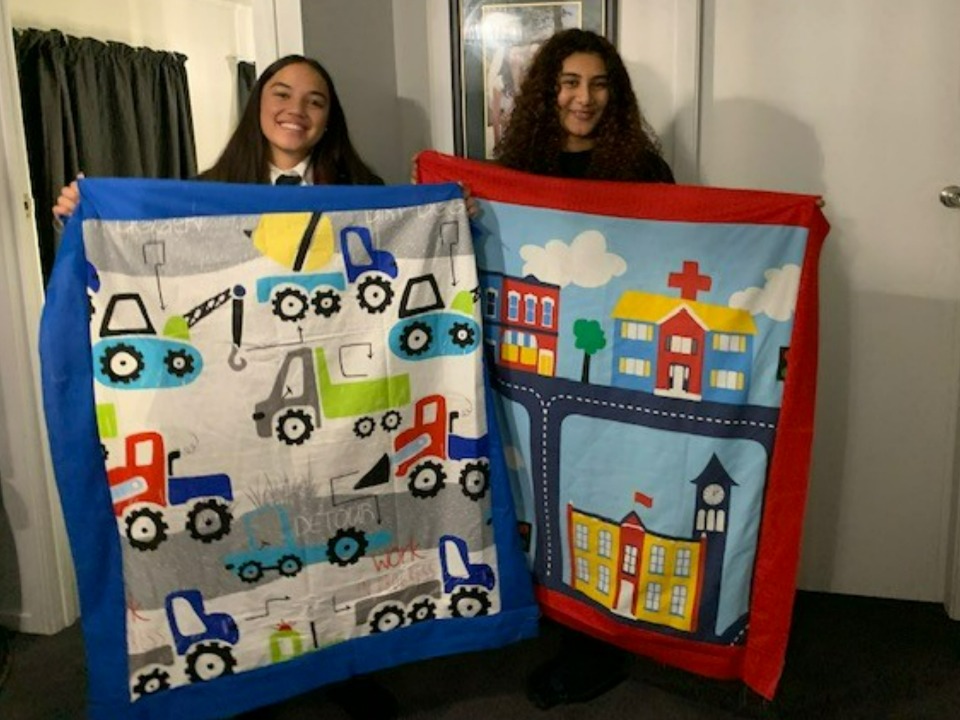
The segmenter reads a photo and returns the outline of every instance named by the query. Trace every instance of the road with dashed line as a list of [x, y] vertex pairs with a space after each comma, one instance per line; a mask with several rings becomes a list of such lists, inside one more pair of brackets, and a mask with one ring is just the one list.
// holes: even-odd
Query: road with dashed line
[[498, 393], [526, 408], [530, 422], [530, 472], [535, 501], [536, 541], [534, 552], [534, 568], [540, 582], [551, 589], [563, 590], [560, 545], [559, 519], [566, 517], [559, 506], [559, 490], [562, 424], [568, 416], [573, 415], [707, 437], [753, 440], [761, 444], [769, 456], [772, 452], [779, 408], [697, 401], [663, 397], [635, 390], [582, 383], [562, 378], [546, 377], [496, 366], [493, 383]]

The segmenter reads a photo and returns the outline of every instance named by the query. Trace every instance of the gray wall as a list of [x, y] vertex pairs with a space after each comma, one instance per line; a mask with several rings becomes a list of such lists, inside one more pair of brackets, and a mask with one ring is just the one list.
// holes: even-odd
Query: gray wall
[[393, 3], [389, 0], [306, 0], [302, 5], [304, 53], [319, 60], [331, 74], [345, 111], [352, 140], [361, 157], [389, 183], [407, 182], [409, 176], [409, 163], [403, 160], [400, 145], [400, 102], [398, 98], [393, 19]]

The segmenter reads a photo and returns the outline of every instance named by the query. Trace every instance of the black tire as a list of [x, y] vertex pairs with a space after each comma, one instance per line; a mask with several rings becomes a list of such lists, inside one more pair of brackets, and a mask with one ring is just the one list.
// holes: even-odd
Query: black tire
[[282, 322], [295, 322], [301, 320], [306, 316], [309, 305], [307, 295], [302, 291], [296, 288], [288, 288], [280, 289], [273, 298], [273, 314], [279, 318]]
[[230, 648], [212, 643], [202, 643], [189, 650], [186, 656], [186, 672], [192, 683], [205, 682], [226, 675], [232, 675], [237, 662]]
[[314, 429], [313, 421], [310, 414], [306, 410], [290, 409], [278, 417], [276, 428], [277, 439], [288, 445], [301, 445], [309, 439]]
[[164, 522], [162, 512], [148, 507], [141, 507], [130, 512], [125, 519], [126, 531], [126, 536], [131, 546], [139, 551], [149, 551], [156, 550], [167, 538], [168, 525]]
[[164, 359], [164, 364], [169, 374], [178, 378], [182, 378], [192, 373], [195, 370], [194, 359], [187, 350], [169, 350]]
[[237, 570], [238, 575], [242, 581], [250, 584], [255, 583], [261, 579], [264, 574], [263, 567], [258, 561], [247, 561], [241, 565]]
[[221, 539], [229, 534], [233, 517], [227, 505], [217, 499], [210, 499], [197, 502], [189, 511], [186, 521], [186, 527], [191, 537], [204, 543], [209, 543]]
[[451, 616], [461, 618], [469, 618], [488, 615], [490, 602], [487, 592], [481, 588], [460, 587], [451, 595], [450, 604]]
[[490, 473], [488, 463], [481, 461], [467, 463], [460, 474], [459, 481], [463, 494], [470, 499], [476, 502], [483, 498], [486, 494], [489, 487], [489, 477]]
[[328, 290], [318, 290], [314, 295], [311, 301], [315, 312], [319, 316], [329, 318], [339, 313], [341, 309], [342, 303], [341, 298], [338, 292], [334, 290], [326, 289]]
[[158, 693], [170, 688], [170, 674], [163, 669], [157, 668], [144, 673], [138, 677], [132, 688], [132, 694], [138, 698]]
[[402, 627], [406, 621], [404, 610], [402, 606], [395, 603], [391, 603], [380, 608], [373, 614], [370, 620], [370, 628], [372, 633], [384, 633]]
[[360, 418], [354, 423], [353, 430], [355, 435], [360, 438], [366, 438], [372, 435], [376, 428], [376, 421], [371, 417], [366, 416]]
[[390, 281], [385, 278], [374, 276], [370, 276], [361, 281], [358, 286], [357, 299], [359, 306], [370, 314], [377, 314], [382, 313], [392, 304], [394, 293]]
[[328, 560], [333, 564], [343, 567], [356, 563], [365, 553], [368, 543], [364, 532], [355, 528], [340, 528], [328, 542], [327, 553]]
[[475, 331], [469, 324], [461, 322], [457, 322], [450, 328], [449, 333], [452, 343], [458, 347], [463, 348], [468, 348], [476, 344], [476, 339]]
[[300, 558], [294, 555], [286, 555], [281, 557], [277, 565], [277, 569], [280, 575], [286, 577], [295, 577], [303, 568], [303, 563]]
[[444, 486], [446, 475], [441, 464], [434, 461], [425, 461], [416, 466], [410, 474], [408, 480], [408, 487], [412, 495], [417, 498], [427, 498], [436, 496]]
[[384, 431], [388, 432], [392, 432], [399, 428], [402, 423], [402, 416], [400, 412], [395, 410], [390, 410], [382, 416], [380, 423]]
[[427, 597], [416, 601], [410, 605], [407, 615], [407, 619], [410, 624], [414, 624], [430, 620], [435, 619], [437, 606], [435, 601], [431, 598]]
[[114, 382], [127, 384], [136, 380], [142, 375], [145, 365], [143, 354], [130, 344], [120, 342], [106, 348], [100, 358], [101, 368], [104, 374]]
[[421, 321], [413, 321], [406, 326], [401, 333], [398, 340], [401, 351], [408, 356], [418, 356], [427, 352], [431, 346], [433, 341], [433, 332], [429, 325]]

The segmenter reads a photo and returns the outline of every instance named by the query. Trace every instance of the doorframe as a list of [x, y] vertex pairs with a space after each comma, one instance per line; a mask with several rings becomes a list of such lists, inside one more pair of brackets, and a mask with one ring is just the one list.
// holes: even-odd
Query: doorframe
[[19, 607], [0, 607], [0, 622], [23, 632], [53, 634], [74, 622], [80, 616], [74, 572], [50, 459], [42, 406], [38, 353], [40, 317], [44, 294], [37, 236], [33, 220], [35, 210], [30, 188], [25, 139], [19, 109], [21, 105], [9, 10], [6, 0], [0, 0], [0, 98], [0, 146], [3, 152], [0, 173], [0, 261], [0, 317], [9, 317], [9, 323], [0, 322], [0, 347], [6, 348], [0, 368], [0, 386], [3, 390], [0, 411], [0, 490], [5, 511], [13, 532], [20, 584]]
[[[955, 431], [953, 467], [951, 475], [953, 481], [953, 485], [949, 494], [951, 499], [946, 530], [947, 534], [944, 603], [948, 616], [954, 620], [960, 620], [960, 392], [958, 392], [957, 404], [958, 410], [958, 418]], [[958, 309], [956, 323], [960, 328], [960, 309]]]
[[252, 0], [255, 62], [258, 74], [280, 57], [290, 54], [303, 54], [304, 48], [302, 23], [301, 0]]

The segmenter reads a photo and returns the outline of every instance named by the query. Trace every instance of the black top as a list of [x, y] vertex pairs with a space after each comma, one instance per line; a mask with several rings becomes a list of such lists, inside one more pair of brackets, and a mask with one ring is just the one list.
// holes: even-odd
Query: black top
[[[565, 178], [578, 179], [585, 178], [589, 167], [592, 154], [592, 150], [573, 152], [561, 152], [559, 160], [560, 176]], [[675, 180], [669, 165], [658, 155], [651, 155], [651, 161], [650, 166], [637, 181], [642, 182], [660, 182], [674, 184]]]

